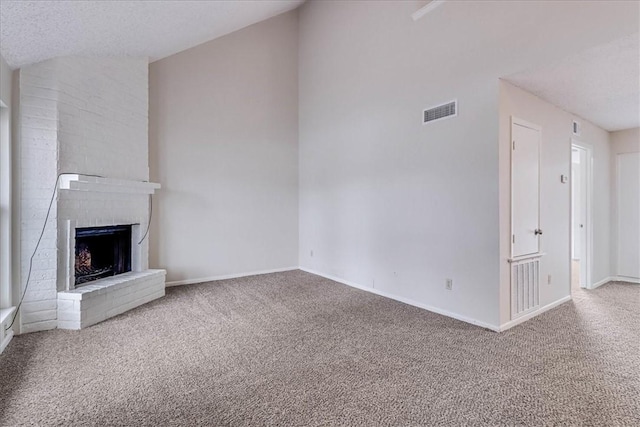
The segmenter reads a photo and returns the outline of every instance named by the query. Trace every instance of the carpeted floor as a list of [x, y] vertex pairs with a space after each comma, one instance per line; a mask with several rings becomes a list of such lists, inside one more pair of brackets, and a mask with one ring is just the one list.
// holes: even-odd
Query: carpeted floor
[[501, 334], [499, 334], [342, 285], [301, 271], [295, 271], [168, 289], [166, 297], [80, 332], [58, 330], [16, 337], [0, 359], [0, 425], [98, 425], [102, 426], [233, 425], [453, 425], [640, 425], [640, 286], [612, 283], [592, 291], [574, 290], [574, 300]]

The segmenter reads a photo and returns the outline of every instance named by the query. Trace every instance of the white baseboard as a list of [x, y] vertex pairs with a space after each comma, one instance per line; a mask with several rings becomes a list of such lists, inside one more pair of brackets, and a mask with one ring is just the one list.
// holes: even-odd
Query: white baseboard
[[275, 273], [296, 270], [299, 268], [296, 266], [294, 267], [289, 267], [276, 269], [256, 271], [216, 276], [207, 277], [175, 281], [166, 282], [165, 286], [168, 287], [185, 285], [230, 279], [238, 278], [256, 275]]
[[591, 290], [610, 282], [614, 280], [614, 278], [612, 277], [606, 277], [606, 278], [597, 282], [592, 284], [588, 289], [592, 289]]
[[621, 276], [610, 276], [591, 285], [590, 290], [594, 289], [598, 288], [598, 287], [610, 282], [624, 282], [636, 284], [640, 284], [640, 279], [638, 278], [627, 277]]
[[303, 267], [299, 267], [300, 270], [316, 275], [320, 276], [339, 283], [368, 292], [397, 301], [426, 310], [431, 312], [449, 317], [487, 329], [498, 332], [501, 331], [499, 327], [445, 310], [425, 304], [406, 298], [398, 296], [369, 287], [345, 280], [341, 278], [322, 273], [314, 270]]
[[[497, 332], [503, 332], [564, 303], [571, 300], [571, 295], [567, 296], [544, 306], [533, 312], [514, 320], [505, 323], [499, 326], [494, 325], [474, 319], [452, 312], [435, 307], [403, 297], [369, 287], [334, 276], [304, 267], [289, 267], [277, 269], [266, 270], [201, 278], [167, 282], [165, 286], [169, 287], [200, 283], [265, 274], [297, 270], [301, 270], [351, 287], [397, 301], [474, 325]], [[613, 280], [620, 280], [629, 281], [629, 279], [621, 279], [617, 278], [608, 278], [597, 285], [598, 286]]]
[[636, 284], [640, 284], [640, 278], [636, 278], [620, 276], [615, 276], [610, 279], [613, 281], [624, 282]]
[[500, 326], [499, 331], [502, 332], [533, 318], [545, 312], [562, 304], [571, 300], [572, 299], [571, 294], [558, 300], [544, 306], [534, 311], [523, 316], [505, 323]]

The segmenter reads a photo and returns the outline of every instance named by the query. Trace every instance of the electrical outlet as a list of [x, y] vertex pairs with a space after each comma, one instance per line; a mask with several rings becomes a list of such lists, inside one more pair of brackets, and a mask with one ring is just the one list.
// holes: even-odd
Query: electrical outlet
[[549, 273], [548, 278], [548, 280], [547, 281], [549, 285], [552, 283], [552, 277]]
[[453, 283], [452, 279], [446, 279], [446, 289], [448, 290], [452, 290], [453, 284]]
[[313, 257], [314, 256], [314, 252], [312, 249], [310, 252], [310, 256]]

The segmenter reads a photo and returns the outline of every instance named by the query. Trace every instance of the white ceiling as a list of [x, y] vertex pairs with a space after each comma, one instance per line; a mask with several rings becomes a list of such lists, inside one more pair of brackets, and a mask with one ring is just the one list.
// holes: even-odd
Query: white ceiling
[[[29, 1], [0, 0], [0, 52], [11, 67], [15, 68], [55, 57], [71, 55], [94, 56], [145, 56], [154, 61], [298, 7], [304, 0], [223, 1], [217, 0], [99, 1]], [[505, 76], [506, 80], [566, 110], [576, 114], [610, 131], [640, 126], [640, 49], [637, 22], [630, 18], [636, 29], [634, 34], [619, 39], [620, 34], [630, 34], [619, 31], [615, 41], [600, 45], [563, 59], [557, 55], [554, 63], [536, 63], [536, 51], [530, 51], [530, 60], [526, 70]], [[537, 21], [548, 18], [550, 6], [557, 20], [564, 14], [575, 15], [575, 2], [554, 2], [541, 7], [535, 2], [507, 3], [500, 6], [503, 15], [516, 12], [530, 14], [529, 20], [498, 27], [492, 40], [498, 45], [486, 44], [485, 51], [490, 54], [512, 45], [522, 46], [527, 50], [540, 31]], [[624, 4], [610, 3], [605, 10], [599, 2], [581, 3], [581, 18], [594, 23], [593, 30], [580, 36], [585, 48], [597, 40], [610, 40], [617, 27], [624, 27], [618, 15]], [[466, 12], [466, 5], [450, 2], [438, 10]], [[554, 48], [545, 50], [554, 54], [562, 48], [564, 40], [559, 37]], [[526, 61], [516, 60], [512, 70], [522, 70]], [[607, 19], [617, 25], [602, 26], [597, 23]], [[425, 2], [415, 0], [416, 10]], [[499, 22], [505, 22], [505, 16], [498, 16]], [[462, 15], [453, 19], [468, 19]]]
[[565, 110], [573, 113], [609, 131], [640, 127], [640, 34], [636, 33], [626, 37], [595, 47], [552, 64], [506, 77], [506, 80]]
[[26, 1], [0, 0], [0, 52], [11, 68], [15, 68], [60, 56], [76, 55], [97, 56], [128, 56], [149, 57], [151, 61], [165, 57], [298, 7], [305, 0], [211, 1], [204, 0], [120, 1]]

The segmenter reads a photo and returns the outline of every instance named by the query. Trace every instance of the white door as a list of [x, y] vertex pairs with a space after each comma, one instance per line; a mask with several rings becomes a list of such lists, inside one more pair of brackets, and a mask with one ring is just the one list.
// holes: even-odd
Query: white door
[[512, 125], [512, 257], [534, 254], [539, 252], [539, 237], [541, 233], [539, 221], [540, 135], [540, 129], [534, 125], [528, 124], [514, 119]]
[[640, 153], [631, 153], [617, 154], [617, 184], [618, 192], [617, 196], [618, 226], [618, 275], [633, 278], [640, 278]]
[[586, 149], [576, 145], [572, 145], [572, 219], [573, 235], [572, 248], [573, 246], [572, 258], [579, 261], [579, 285], [583, 288], [587, 286], [587, 274], [589, 261], [587, 257], [587, 253], [588, 239], [587, 235], [588, 223], [588, 208], [589, 186], [588, 168], [590, 159]]
[[580, 260], [581, 237], [580, 234], [580, 185], [581, 181], [580, 176], [580, 153], [578, 149], [574, 147], [572, 150], [572, 167], [571, 172], [572, 194], [572, 201], [571, 205], [572, 215], [571, 219], [573, 231], [572, 236], [572, 259], [576, 260]]

